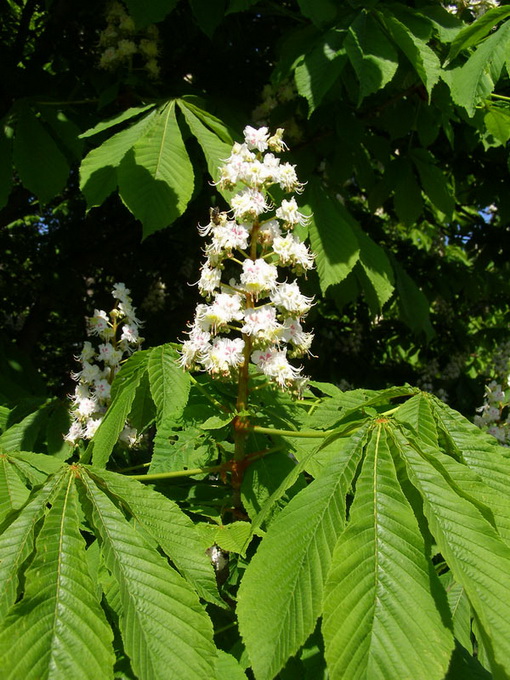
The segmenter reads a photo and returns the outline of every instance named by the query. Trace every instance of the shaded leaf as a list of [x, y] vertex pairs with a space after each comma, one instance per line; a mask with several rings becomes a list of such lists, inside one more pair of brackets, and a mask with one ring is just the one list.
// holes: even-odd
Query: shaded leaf
[[120, 196], [132, 213], [142, 222], [144, 238], [152, 233], [169, 225], [183, 213], [192, 195], [194, 186], [194, 173], [177, 121], [175, 111], [175, 101], [170, 101], [156, 111], [153, 126], [135, 142], [132, 150], [125, 155], [120, 164], [118, 174]]
[[500, 21], [510, 16], [510, 8], [506, 6], [490, 8], [469, 25], [465, 25], [456, 35], [451, 44], [446, 65], [453, 60], [462, 50], [470, 48], [480, 42], [491, 30]]
[[310, 240], [312, 249], [316, 256], [316, 265], [319, 276], [321, 289], [323, 293], [331, 286], [345, 279], [358, 260], [360, 255], [358, 242], [350, 224], [340, 206], [325, 191], [320, 182], [311, 178], [307, 194], [313, 214], [309, 229]]
[[357, 75], [359, 83], [359, 96], [358, 105], [367, 96], [380, 90], [394, 78], [398, 65], [398, 56], [396, 51], [381, 29], [378, 23], [371, 14], [360, 12], [354, 21], [349, 27], [344, 44], [345, 50]]
[[25, 187], [35, 194], [42, 203], [46, 203], [62, 190], [66, 184], [70, 169], [66, 159], [49, 133], [39, 119], [27, 105], [18, 106], [13, 152], [13, 159], [20, 178]]

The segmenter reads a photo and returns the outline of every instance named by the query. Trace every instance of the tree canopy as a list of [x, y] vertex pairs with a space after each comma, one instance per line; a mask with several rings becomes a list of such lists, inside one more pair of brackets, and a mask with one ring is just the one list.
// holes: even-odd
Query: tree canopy
[[[510, 443], [509, 237], [510, 5], [493, 1], [263, 0], [136, 0], [72, 3], [61, 0], [0, 0], [0, 653], [0, 666], [9, 680], [213, 678], [372, 680], [391, 677], [436, 680], [510, 678], [510, 518], [508, 450], [496, 442]], [[237, 230], [235, 243], [218, 240], [226, 223]], [[309, 383], [286, 359], [302, 356]], [[244, 175], [233, 166], [245, 154]], [[231, 265], [243, 273], [227, 280]]]
[[[200, 255], [195, 231], [209, 204], [225, 205], [213, 182], [227, 149], [248, 122], [284, 127], [291, 155], [307, 184], [301, 202], [313, 216], [308, 233], [317, 258], [317, 274], [309, 277], [308, 290], [318, 297], [312, 320], [319, 332], [314, 347], [316, 376], [375, 387], [406, 380], [446, 391], [452, 404], [471, 413], [481, 397], [482, 385], [497, 346], [505, 340], [508, 292], [506, 247], [510, 209], [506, 144], [509, 137], [507, 6], [444, 6], [438, 2], [273, 2], [233, 1], [93, 3], [75, 8], [64, 2], [3, 2], [1, 77], [1, 285], [4, 334], [30, 355], [61, 392], [71, 365], [72, 348], [83, 332], [83, 317], [101, 303], [111, 282], [126, 280], [144, 309], [149, 343], [179, 338], [194, 300], [193, 282]], [[150, 307], [159, 294], [161, 308]]]

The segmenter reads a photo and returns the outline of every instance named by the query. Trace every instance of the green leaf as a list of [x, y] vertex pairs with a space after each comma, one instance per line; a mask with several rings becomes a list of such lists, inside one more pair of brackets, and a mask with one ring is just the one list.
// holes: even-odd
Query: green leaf
[[63, 474], [52, 477], [39, 489], [34, 493], [32, 498], [16, 518], [0, 535], [0, 553], [2, 557], [0, 561], [0, 620], [4, 617], [11, 606], [17, 599], [22, 566], [33, 551], [35, 526], [45, 511], [48, 501], [56, 488], [61, 482]]
[[510, 640], [508, 624], [510, 620], [510, 601], [508, 597], [510, 566], [510, 548], [504, 543], [491, 524], [482, 516], [477, 507], [456, 492], [441, 473], [437, 471], [415, 445], [395, 428], [392, 432], [392, 437], [399, 454], [405, 462], [409, 479], [423, 499], [423, 508], [432, 534], [442, 555], [450, 568], [456, 581], [464, 587], [482, 631], [484, 643], [490, 651], [494, 672], [499, 666], [501, 671], [510, 674]]
[[400, 21], [386, 8], [380, 13], [383, 20], [391, 34], [391, 36], [409, 60], [423, 83], [430, 97], [430, 95], [434, 86], [439, 80], [441, 73], [441, 67], [439, 59], [435, 53], [425, 42], [412, 32], [408, 26]]
[[[250, 519], [254, 519], [270, 496], [278, 487], [286, 476], [292, 471], [296, 464], [291, 458], [284, 454], [277, 454], [265, 456], [249, 465], [244, 474], [241, 491], [243, 505]], [[286, 493], [293, 496], [305, 486], [304, 478], [300, 476], [291, 489], [292, 493]], [[282, 508], [276, 503], [270, 515], [266, 521], [266, 525], [270, 524]]]
[[246, 675], [236, 658], [222, 650], [218, 650], [218, 656], [217, 654], [215, 669], [216, 667], [216, 680], [246, 680], [247, 676]]
[[120, 196], [132, 213], [142, 222], [144, 238], [154, 232], [167, 226], [173, 222], [184, 212], [193, 192], [194, 186], [194, 173], [177, 121], [175, 111], [175, 101], [170, 101], [156, 111], [154, 123], [148, 131], [136, 141], [131, 152], [126, 154], [120, 164], [118, 174]]
[[510, 8], [506, 6], [491, 8], [479, 17], [472, 23], [461, 29], [456, 35], [451, 44], [450, 51], [445, 66], [449, 63], [454, 60], [461, 50], [467, 49], [479, 43], [491, 30], [497, 23], [510, 15]]
[[23, 482], [15, 468], [10, 462], [6, 455], [0, 453], [0, 526], [10, 514], [24, 505], [29, 496], [29, 491]]
[[3, 122], [0, 122], [0, 210], [6, 205], [9, 197], [12, 185], [12, 137], [12, 129]]
[[158, 424], [165, 418], [174, 418], [181, 413], [188, 401], [191, 384], [190, 376], [178, 365], [179, 353], [169, 345], [162, 345], [151, 350], [150, 358], [148, 364], [148, 372], [152, 396], [157, 409]]
[[410, 155], [418, 171], [422, 184], [424, 192], [426, 193], [433, 205], [450, 219], [455, 207], [455, 199], [446, 177], [442, 171], [435, 163], [435, 158], [431, 153], [424, 149], [412, 149]]
[[[245, 557], [248, 545], [253, 535], [251, 523], [244, 521], [237, 521], [224, 525], [208, 524], [202, 523], [198, 527], [202, 536], [202, 542], [209, 547], [215, 544], [225, 551], [239, 554]], [[258, 534], [263, 533], [257, 530]]]
[[150, 354], [150, 350], [135, 352], [117, 374], [112, 387], [112, 401], [99, 427], [87, 448], [85, 456], [88, 461], [91, 455], [93, 464], [99, 467], [105, 466], [125, 424], [135, 398], [137, 389], [146, 370]]
[[129, 127], [115, 134], [98, 147], [89, 152], [82, 161], [80, 168], [80, 188], [86, 199], [88, 208], [99, 206], [117, 188], [117, 169], [125, 155], [132, 148], [139, 138], [146, 134], [157, 121], [156, 110], [153, 110]]
[[340, 204], [332, 199], [326, 192], [319, 181], [312, 178], [309, 183], [307, 193], [313, 214], [309, 229], [310, 240], [312, 249], [316, 256], [316, 265], [319, 276], [321, 289], [323, 293], [331, 286], [345, 279], [359, 259], [360, 253], [357, 239], [353, 232], [351, 225], [340, 208]]
[[433, 415], [429, 396], [423, 393], [419, 393], [400, 406], [394, 416], [398, 421], [408, 424], [416, 433], [419, 439], [423, 441], [430, 446], [434, 447], [438, 447], [438, 434], [436, 424]]
[[452, 575], [449, 571], [439, 577], [446, 592], [449, 606], [452, 618], [454, 635], [457, 641], [467, 650], [471, 653], [473, 652], [473, 645], [471, 639], [471, 607], [464, 588], [454, 580]]
[[508, 43], [510, 31], [510, 22], [508, 22], [484, 41], [469, 58], [463, 66], [451, 70], [446, 80], [449, 80], [452, 97], [456, 104], [464, 107], [471, 118], [474, 114], [476, 106], [492, 92], [499, 77], [508, 52]]
[[505, 145], [510, 138], [510, 107], [499, 107], [491, 106], [484, 116], [484, 121], [488, 131], [500, 144]]
[[216, 29], [223, 19], [225, 15], [225, 0], [209, 0], [205, 3], [200, 0], [189, 0], [194, 16], [201, 30], [211, 39]]
[[16, 423], [4, 431], [0, 437], [0, 448], [5, 451], [33, 450], [38, 439], [45, 428], [49, 417], [52, 411], [55, 400], [51, 399], [43, 402], [36, 410], [24, 417], [20, 422]]
[[160, 23], [167, 15], [171, 13], [177, 4], [177, 0], [153, 0], [149, 3], [145, 0], [126, 0], [126, 5], [131, 16], [136, 24], [137, 28], [143, 28], [152, 23]]
[[365, 281], [362, 281], [364, 290], [366, 294], [372, 314], [376, 315], [381, 311], [384, 305], [392, 296], [394, 289], [393, 283], [394, 279], [392, 266], [384, 250], [377, 244], [366, 234], [362, 230], [357, 223], [351, 224], [360, 247], [359, 264], [368, 281], [369, 285], [367, 286]]
[[38, 537], [35, 557], [25, 576], [25, 588], [23, 598], [11, 611], [0, 630], [0, 657], [4, 678], [34, 680], [43, 678], [87, 680], [112, 678], [115, 657], [112, 646], [113, 634], [97, 599], [85, 556], [85, 542], [79, 531], [80, 519], [74, 473], [69, 472], [52, 504]]
[[394, 78], [398, 65], [398, 56], [396, 51], [381, 29], [378, 23], [371, 14], [362, 11], [349, 27], [344, 44], [345, 49], [358, 78], [359, 84], [359, 94], [358, 105], [367, 96], [380, 90]]
[[212, 639], [212, 626], [195, 593], [187, 583], [123, 516], [120, 511], [95, 484], [85, 471], [80, 478], [92, 507], [92, 521], [101, 538], [101, 547], [106, 566], [119, 584], [122, 610], [119, 621], [124, 647], [129, 657], [135, 675], [145, 680], [156, 680], [171, 675], [180, 680], [210, 680], [214, 675], [215, 649]]
[[325, 654], [331, 679], [348, 679], [404, 677], [426, 680], [442, 680], [447, 669], [453, 645], [452, 635], [442, 620], [447, 610], [446, 598], [440, 599], [440, 584], [432, 565], [426, 558], [424, 541], [412, 509], [399, 484], [383, 427], [378, 426], [369, 440], [362, 470], [356, 484], [356, 494], [350, 510], [349, 524], [337, 543], [324, 593], [324, 613], [322, 629], [325, 643]]
[[394, 204], [399, 220], [406, 226], [412, 226], [416, 223], [422, 212], [423, 208], [423, 202], [420, 188], [416, 180], [411, 164], [406, 160], [402, 160], [398, 165], [396, 173], [397, 180], [394, 187]]
[[[220, 174], [219, 169], [223, 161], [230, 156], [231, 150], [231, 143], [227, 144], [217, 135], [215, 131], [208, 128], [196, 114], [197, 108], [192, 106], [185, 100], [179, 100], [178, 104], [192, 133], [196, 138], [202, 149], [207, 163], [208, 170], [213, 182], [217, 182]], [[227, 199], [233, 193], [218, 188], [218, 191]]]
[[321, 103], [324, 97], [340, 75], [347, 61], [346, 54], [342, 47], [344, 32], [336, 29], [332, 29], [319, 37], [319, 42], [309, 50], [295, 68], [295, 82], [299, 94], [307, 99], [309, 108], [309, 117]]
[[256, 554], [247, 568], [239, 589], [237, 610], [240, 630], [257, 680], [271, 680], [311, 634], [322, 608], [323, 585], [328, 571], [332, 552], [343, 527], [345, 518], [345, 498], [361, 456], [366, 430], [362, 430], [353, 436], [341, 455], [331, 460], [328, 472], [295, 496], [271, 525]]
[[215, 578], [211, 563], [203, 548], [200, 537], [191, 519], [171, 500], [139, 482], [111, 472], [89, 468], [96, 482], [105, 484], [107, 489], [128, 508], [131, 514], [157, 543], [170, 558], [182, 575], [194, 586], [201, 597], [222, 606], [223, 602], [218, 596]]
[[479, 662], [480, 650], [476, 659], [462, 646], [457, 645], [453, 653], [448, 673], [445, 677], [445, 680], [494, 680], [494, 676], [485, 669]]
[[13, 152], [13, 159], [20, 178], [24, 186], [38, 197], [42, 203], [47, 203], [65, 187], [69, 173], [69, 166], [66, 159], [40, 120], [27, 105], [20, 105], [17, 109], [17, 114]]
[[433, 397], [429, 397], [430, 403], [443, 434], [447, 439], [449, 445], [458, 456], [486, 487], [483, 494], [483, 500], [490, 508], [494, 514], [495, 523], [503, 539], [510, 545], [510, 501], [508, 497], [508, 480], [510, 476], [510, 461], [506, 456], [506, 450], [492, 442], [493, 438], [485, 434], [477, 427], [439, 400]]
[[308, 18], [317, 26], [321, 26], [332, 21], [335, 18], [337, 9], [333, 0], [298, 0], [299, 7], [303, 15]]
[[430, 320], [430, 304], [424, 293], [419, 289], [417, 285], [413, 280], [398, 263], [395, 258], [392, 258], [396, 279], [396, 284], [401, 317], [408, 327], [416, 333], [424, 333], [427, 339], [434, 337], [435, 333]]
[[150, 104], [142, 106], [130, 108], [97, 124], [79, 135], [81, 139], [93, 136], [103, 131], [111, 128], [135, 117], [137, 117], [144, 112], [154, 108], [156, 104]]

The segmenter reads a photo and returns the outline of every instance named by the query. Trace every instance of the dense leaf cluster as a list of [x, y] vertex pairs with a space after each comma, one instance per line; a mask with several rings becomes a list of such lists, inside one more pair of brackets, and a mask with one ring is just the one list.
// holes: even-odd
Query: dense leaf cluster
[[[437, 0], [338, 2], [331, 0], [127, 0], [123, 3], [5, 0], [0, 5], [0, 553], [0, 666], [6, 678], [123, 678], [140, 680], [166, 678], [339, 678], [503, 679], [510, 677], [510, 513], [508, 452], [450, 406], [472, 418], [487, 376], [495, 377], [492, 356], [508, 335], [508, 141], [510, 137], [510, 6], [503, 4], [478, 15], [475, 4], [459, 2], [455, 13]], [[290, 160], [306, 183], [298, 208], [310, 218], [298, 235], [309, 240], [317, 264], [302, 288], [316, 300], [308, 319], [316, 334], [307, 373], [317, 378], [296, 402], [245, 369], [242, 400], [236, 384], [184, 373], [178, 366], [178, 345], [198, 297], [189, 283], [197, 280], [201, 256], [195, 224], [205, 223], [211, 204], [223, 211], [231, 195], [215, 186], [219, 166], [248, 123], [285, 128]], [[83, 318], [104, 305], [114, 282], [125, 281], [143, 320], [147, 348], [128, 359], [112, 384], [112, 402], [92, 441], [75, 449], [62, 438], [69, 428], [69, 374], [86, 329]], [[127, 418], [143, 437], [137, 449], [128, 449], [117, 442]], [[132, 49], [151, 35], [154, 67], [150, 75]], [[123, 28], [104, 39], [112, 13], [123, 16]], [[105, 49], [123, 49], [123, 59], [105, 59]]]

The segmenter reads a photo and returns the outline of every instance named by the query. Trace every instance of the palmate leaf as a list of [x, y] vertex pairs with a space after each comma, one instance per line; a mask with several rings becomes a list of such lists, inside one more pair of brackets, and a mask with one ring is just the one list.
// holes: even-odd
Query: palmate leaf
[[35, 557], [25, 576], [25, 589], [23, 598], [10, 612], [0, 629], [0, 662], [3, 678], [10, 679], [42, 680], [47, 679], [105, 680], [113, 677], [114, 655], [112, 645], [113, 634], [97, 599], [85, 557], [85, 542], [79, 531], [80, 517], [74, 472], [70, 469], [66, 476], [62, 476], [58, 493], [53, 498], [52, 505], [37, 539]]
[[506, 542], [510, 545], [510, 498], [508, 492], [508, 487], [510, 476], [510, 461], [503, 453], [504, 449], [498, 445], [493, 437], [484, 433], [477, 427], [435, 397], [429, 396], [431, 407], [440, 428], [452, 449], [466, 465], [487, 487], [484, 491], [484, 500], [490, 507], [494, 514], [499, 533]]
[[16, 518], [0, 535], [0, 620], [4, 617], [11, 605], [16, 601], [22, 566], [33, 550], [35, 527], [43, 514], [47, 504], [55, 489], [60, 483], [62, 475], [58, 474], [49, 478], [47, 482], [38, 490]]
[[412, 678], [416, 680], [441, 680], [445, 675], [453, 646], [453, 638], [443, 620], [448, 608], [443, 594], [443, 603], [436, 595], [441, 588], [432, 566], [425, 556], [425, 545], [412, 509], [400, 487], [383, 428], [378, 426], [369, 440], [361, 474], [357, 481], [355, 498], [351, 507], [349, 524], [337, 543], [324, 595], [323, 631], [329, 672], [332, 679], [391, 678]]
[[187, 583], [124, 517], [122, 513], [98, 487], [84, 468], [80, 478], [92, 508], [92, 523], [100, 538], [102, 554], [107, 567], [119, 584], [122, 609], [119, 622], [125, 650], [129, 657], [134, 671], [139, 680], [148, 680], [164, 678], [180, 680], [210, 680], [214, 673], [215, 647], [212, 641], [212, 627], [211, 622], [199, 602], [197, 595]]
[[331, 460], [328, 472], [295, 496], [271, 525], [256, 554], [246, 571], [239, 590], [237, 610], [240, 630], [257, 680], [271, 680], [313, 631], [322, 607], [323, 587], [336, 541], [343, 529], [345, 517], [345, 496], [349, 488], [362, 452], [367, 428], [361, 428], [337, 457]]
[[[196, 138], [202, 149], [207, 163], [208, 170], [213, 182], [217, 182], [220, 174], [219, 169], [225, 160], [230, 156], [232, 144], [224, 141], [220, 138], [214, 129], [211, 129], [205, 125], [200, 115], [205, 113], [196, 108], [189, 100], [178, 100], [179, 107], [192, 133]], [[217, 189], [227, 201], [232, 194], [231, 191], [223, 190], [217, 187]], [[213, 116], [205, 117], [205, 121], [210, 121], [216, 128], [219, 122]]]
[[135, 216], [142, 222], [144, 238], [152, 233], [169, 225], [183, 213], [191, 197], [194, 187], [194, 172], [177, 121], [175, 109], [175, 101], [170, 101], [156, 111], [154, 123], [148, 132], [139, 138], [134, 145], [132, 150], [126, 154], [120, 164], [118, 173], [119, 185], [119, 193], [123, 201]]
[[424, 514], [440, 551], [451, 570], [456, 581], [464, 587], [482, 631], [482, 641], [488, 650], [491, 660], [491, 665], [495, 678], [510, 676], [510, 601], [508, 597], [510, 590], [510, 548], [506, 545], [488, 520], [484, 518], [477, 506], [456, 492], [449, 481], [430, 462], [426, 453], [420, 450], [419, 444], [411, 440], [394, 426], [391, 431], [392, 445], [404, 461], [409, 479], [422, 497]]
[[222, 606], [223, 602], [219, 597], [212, 565], [203, 548], [202, 541], [191, 519], [181, 511], [176, 503], [139, 482], [117, 474], [89, 467], [90, 472], [99, 484], [105, 484], [108, 491], [114, 495], [157, 543], [170, 558], [180, 572], [194, 586], [201, 597]]
[[88, 153], [83, 160], [80, 167], [80, 188], [86, 199], [88, 208], [100, 205], [117, 187], [117, 169], [127, 152], [133, 147], [137, 140], [149, 131], [156, 121], [156, 109], [150, 111], [139, 120], [125, 129], [113, 135], [102, 144]]

